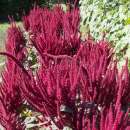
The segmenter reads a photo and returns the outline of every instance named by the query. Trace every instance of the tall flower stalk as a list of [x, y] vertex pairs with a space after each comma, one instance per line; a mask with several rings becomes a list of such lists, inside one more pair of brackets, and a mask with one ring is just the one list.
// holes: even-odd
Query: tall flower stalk
[[[24, 130], [24, 125], [21, 121], [20, 117], [19, 116], [19, 109], [22, 104], [24, 99], [23, 98], [20, 91], [19, 87], [21, 87], [20, 73], [21, 73], [19, 68], [12, 59], [9, 58], [11, 57], [7, 57], [7, 59], [5, 69], [2, 74], [2, 78], [3, 80], [0, 89], [0, 122], [6, 130]], [[16, 27], [15, 23], [12, 23], [10, 28], [9, 28], [7, 32], [6, 49], [7, 53], [9, 53], [19, 60], [20, 63], [22, 63], [25, 58], [25, 44], [24, 39], [22, 33], [18, 27]], [[0, 53], [3, 54], [5, 53]]]
[[[31, 34], [30, 39], [31, 47], [35, 47], [39, 66], [34, 72], [30, 67], [27, 71], [23, 66], [27, 53], [24, 39], [19, 29], [14, 26], [9, 31], [7, 49], [7, 53], [0, 53], [8, 56], [7, 63], [7, 70], [3, 74], [3, 83], [1, 89], [1, 96], [0, 100], [2, 105], [0, 113], [4, 120], [0, 120], [7, 130], [12, 127], [12, 129], [20, 130], [24, 129], [19, 119], [16, 108], [18, 107], [26, 100], [36, 111], [41, 113], [43, 117], [48, 118], [53, 122], [58, 129], [62, 129], [66, 126], [76, 130], [125, 130], [128, 125], [128, 103], [130, 100], [130, 74], [127, 65], [127, 60], [121, 71], [118, 70], [117, 65], [117, 61], [113, 59], [113, 49], [104, 39], [95, 43], [89, 36], [85, 41], [81, 41], [80, 34], [78, 31], [80, 18], [78, 9], [70, 10], [66, 12], [63, 11], [60, 6], [56, 6], [53, 10], [43, 9], [37, 7], [32, 10], [28, 16], [24, 16], [23, 20], [26, 31]], [[9, 120], [13, 118], [12, 122], [8, 125], [5, 121]], [[17, 124], [21, 127], [14, 128]], [[10, 97], [9, 99], [4, 97]]]

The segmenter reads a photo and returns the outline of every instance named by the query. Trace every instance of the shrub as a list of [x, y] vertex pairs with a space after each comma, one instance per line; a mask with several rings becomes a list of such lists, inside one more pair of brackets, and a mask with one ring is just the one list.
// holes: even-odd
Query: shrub
[[[128, 59], [121, 71], [118, 70], [117, 65], [117, 61], [113, 59], [113, 50], [109, 43], [103, 39], [101, 41], [95, 42], [90, 36], [84, 41], [81, 40], [79, 29], [79, 10], [76, 8], [64, 12], [58, 4], [53, 10], [43, 9], [37, 7], [32, 10], [29, 15], [23, 17], [23, 21], [27, 36], [26, 37], [26, 42], [21, 32], [13, 23], [12, 28], [9, 29], [6, 50], [8, 52], [1, 52], [0, 54], [8, 57], [6, 68], [8, 69], [3, 74], [3, 82], [0, 91], [1, 95], [0, 99], [2, 106], [0, 110], [1, 117], [4, 116], [0, 121], [7, 130], [10, 129], [20, 130], [24, 129], [25, 122], [22, 125], [20, 118], [20, 112], [15, 108], [19, 107], [26, 102], [36, 111], [41, 114], [43, 118], [39, 120], [43, 123], [46, 119], [51, 122], [47, 122], [55, 125], [56, 129], [64, 129], [66, 126], [74, 130], [82, 130], [86, 129], [99, 130], [125, 130], [128, 125], [128, 103], [130, 100], [130, 74], [128, 70]], [[28, 62], [28, 47], [35, 48], [35, 53], [39, 67], [33, 71], [30, 66], [24, 67], [26, 62]], [[9, 95], [9, 100], [3, 95]], [[19, 127], [13, 128], [18, 125]], [[10, 123], [11, 117], [12, 121]], [[44, 126], [49, 124], [44, 124]]]
[[[7, 56], [6, 67], [6, 68], [2, 75], [3, 82], [1, 83], [0, 88], [0, 123], [4, 126], [6, 130], [22, 130], [24, 129], [24, 125], [21, 121], [20, 117], [19, 116], [19, 112], [18, 112], [24, 100], [19, 89], [21, 85], [20, 75], [21, 72], [20, 71], [16, 64], [8, 57]], [[23, 63], [23, 59], [25, 58], [24, 51], [25, 42], [24, 44], [24, 38], [19, 28], [17, 28], [15, 24], [12, 24], [8, 31], [6, 46], [6, 51], [11, 54], [18, 59], [20, 63]]]
[[109, 1], [103, 0], [93, 0], [95, 1], [87, 0], [82, 0], [80, 1], [81, 19], [81, 31], [83, 34], [83, 35], [89, 32], [95, 40], [101, 40], [102, 38], [103, 33], [105, 32], [105, 37], [115, 48], [116, 55], [117, 57], [120, 61], [120, 65], [121, 67], [124, 62], [124, 57], [129, 59], [129, 33], [129, 23], [130, 25], [129, 21], [130, 13], [129, 8], [130, 2], [127, 0], [125, 0], [125, 2], [122, 0], [114, 0], [107, 2]]

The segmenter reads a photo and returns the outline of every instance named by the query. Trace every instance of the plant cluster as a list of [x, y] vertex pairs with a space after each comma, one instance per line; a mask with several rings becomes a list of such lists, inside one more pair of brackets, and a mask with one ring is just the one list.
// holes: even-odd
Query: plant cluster
[[[43, 9], [36, 7], [32, 10], [29, 15], [23, 17], [23, 21], [24, 27], [28, 35], [28, 38], [23, 36], [22, 30], [21, 32], [14, 22], [8, 30], [8, 34], [6, 46], [6, 52], [0, 52], [1, 55], [6, 55], [7, 57], [6, 68], [2, 75], [3, 79], [0, 89], [0, 122], [6, 130], [23, 130], [27, 128], [21, 116], [21, 110], [18, 109], [26, 102], [36, 111], [40, 113], [43, 117], [39, 119], [41, 123], [40, 127], [49, 127], [53, 124], [55, 127], [49, 129], [61, 130], [67, 127], [73, 130], [123, 130], [128, 129], [128, 111], [129, 113], [128, 104], [130, 100], [130, 74], [127, 67], [128, 59], [120, 72], [117, 67], [117, 61], [113, 59], [113, 50], [109, 43], [108, 43], [103, 39], [97, 42], [96, 42], [89, 36], [82, 42], [79, 30], [80, 19], [79, 9], [75, 8], [66, 12], [63, 11], [60, 6], [55, 6], [53, 10]], [[36, 51], [35, 54], [37, 58], [38, 67], [33, 71], [30, 65], [25, 65], [28, 59], [28, 47], [34, 47]], [[46, 123], [47, 119], [51, 122]]]

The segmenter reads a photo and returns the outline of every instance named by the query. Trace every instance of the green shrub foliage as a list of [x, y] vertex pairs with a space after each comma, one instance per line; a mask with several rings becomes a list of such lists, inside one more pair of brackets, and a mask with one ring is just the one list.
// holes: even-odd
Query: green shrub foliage
[[81, 23], [81, 32], [83, 33], [83, 37], [86, 33], [90, 32], [90, 34], [96, 39], [94, 40], [98, 40], [102, 39], [102, 38], [104, 31], [106, 35], [106, 39], [110, 42], [115, 46], [116, 53], [120, 61], [120, 63], [124, 62], [124, 57], [129, 57], [130, 59], [129, 49], [130, 51], [130, 39], [129, 41], [130, 35], [130, 1], [128, 0], [80, 0], [80, 6], [82, 22]]

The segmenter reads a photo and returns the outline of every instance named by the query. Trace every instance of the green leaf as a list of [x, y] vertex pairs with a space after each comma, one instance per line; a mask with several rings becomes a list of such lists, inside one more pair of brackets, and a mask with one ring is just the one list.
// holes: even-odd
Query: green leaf
[[125, 21], [125, 25], [129, 25], [130, 23], [130, 18], [127, 18]]

